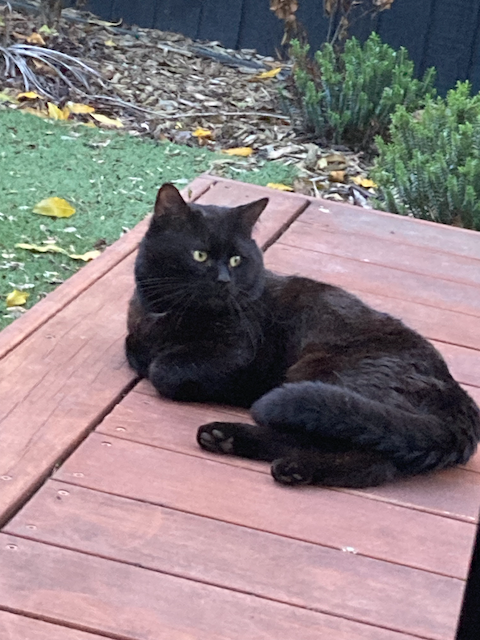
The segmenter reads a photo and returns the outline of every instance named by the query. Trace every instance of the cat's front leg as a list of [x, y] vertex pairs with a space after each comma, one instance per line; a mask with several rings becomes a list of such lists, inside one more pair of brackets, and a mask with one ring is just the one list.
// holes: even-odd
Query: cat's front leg
[[215, 356], [211, 354], [214, 348], [210, 345], [201, 346], [197, 344], [190, 346], [173, 347], [163, 351], [154, 358], [149, 367], [148, 374], [149, 379], [160, 394], [171, 399], [183, 401], [205, 402], [212, 401], [229, 402], [224, 396], [226, 392], [234, 383], [235, 372], [241, 367], [242, 363], [236, 361], [234, 353], [230, 354], [227, 349], [222, 349], [222, 353], [216, 344]]

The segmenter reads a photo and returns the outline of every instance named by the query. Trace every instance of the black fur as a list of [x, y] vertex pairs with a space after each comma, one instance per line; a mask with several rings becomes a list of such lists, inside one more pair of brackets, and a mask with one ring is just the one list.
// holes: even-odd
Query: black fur
[[[301, 277], [279, 277], [263, 268], [262, 254], [251, 237], [252, 227], [267, 203], [266, 199], [235, 208], [186, 204], [172, 185], [164, 185], [157, 196], [154, 216], [138, 253], [135, 270], [137, 288], [129, 308], [129, 333], [125, 347], [130, 364], [141, 376], [148, 377], [162, 395], [176, 400], [225, 403], [250, 408], [256, 424], [214, 423], [200, 427], [197, 437], [200, 446], [211, 451], [271, 461], [273, 478], [285, 484], [319, 483], [325, 485], [359, 487], [379, 484], [396, 478], [465, 463], [474, 452], [480, 435], [480, 412], [465, 391], [453, 380], [442, 357], [426, 340], [393, 317], [374, 310], [341, 289]], [[235, 255], [242, 259], [236, 267], [229, 263]], [[193, 252], [203, 252], [204, 262], [196, 260]]]

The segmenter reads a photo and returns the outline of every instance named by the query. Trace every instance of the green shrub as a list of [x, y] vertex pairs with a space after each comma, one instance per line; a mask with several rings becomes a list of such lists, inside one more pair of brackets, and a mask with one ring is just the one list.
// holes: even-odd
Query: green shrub
[[472, 229], [480, 230], [480, 94], [471, 97], [469, 82], [459, 83], [456, 88], [448, 92], [446, 99], [439, 98], [427, 104], [424, 110], [416, 114], [410, 114], [401, 106], [393, 116], [390, 131], [390, 143], [378, 139], [379, 154], [372, 176], [379, 187], [379, 207], [392, 212], [449, 224], [455, 224]]
[[382, 41], [374, 32], [362, 46], [356, 38], [347, 39], [343, 53], [337, 54], [333, 46], [327, 43], [315, 55], [313, 60], [308, 56], [309, 47], [293, 40], [291, 53], [295, 63], [294, 74], [295, 93], [302, 115], [304, 129], [313, 132], [327, 142], [342, 143], [365, 149], [371, 145], [375, 135], [386, 135], [391, 116], [397, 105], [403, 105], [410, 111], [420, 108], [426, 100], [434, 95], [433, 83], [435, 75], [434, 69], [429, 69], [421, 81], [414, 79], [414, 67], [404, 47], [396, 51]]

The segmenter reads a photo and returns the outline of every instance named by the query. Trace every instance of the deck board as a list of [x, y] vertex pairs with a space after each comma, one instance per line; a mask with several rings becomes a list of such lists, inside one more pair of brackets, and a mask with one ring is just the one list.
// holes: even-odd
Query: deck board
[[[451, 625], [459, 608], [463, 585], [462, 581], [364, 557], [356, 557], [347, 552], [327, 548], [184, 513], [119, 498], [52, 482], [35, 501], [35, 511], [27, 509], [21, 520], [17, 520], [16, 528], [34, 538], [165, 573], [305, 608], [433, 638], [448, 638], [454, 630]], [[126, 511], [130, 518], [123, 531], [116, 524]], [[69, 495], [57, 500], [59, 488], [68, 491]], [[37, 527], [35, 531], [26, 530], [26, 524]], [[423, 607], [415, 606], [420, 600]], [[348, 588], [349, 598], [344, 597]]]
[[[396, 640], [396, 634], [335, 616], [330, 616], [281, 603], [153, 571], [0, 533], [0, 602], [11, 609], [19, 609], [51, 621], [64, 621], [69, 624], [127, 639], [162, 640], [193, 638], [200, 640], [286, 640], [293, 637], [300, 637], [304, 640], [318, 640], [322, 635], [340, 640]], [[447, 637], [448, 629], [438, 629], [429, 637], [441, 639]]]
[[[339, 640], [453, 640], [480, 504], [480, 452], [463, 467], [362, 491], [308, 487], [293, 490], [273, 483], [267, 463], [208, 454], [195, 443], [197, 425], [216, 419], [248, 420], [248, 413], [234, 408], [175, 403], [160, 399], [147, 381], [137, 383], [123, 356], [126, 304], [133, 287], [132, 270], [135, 250], [145, 229], [147, 219], [0, 335], [0, 567], [0, 637], [9, 640], [99, 640], [188, 640], [306, 640], [324, 638]], [[265, 250], [266, 265], [283, 274], [296, 273], [343, 286], [379, 309], [394, 314], [425, 335], [441, 351], [460, 383], [480, 402], [480, 234], [472, 232], [205, 176], [183, 190], [185, 196], [203, 203], [232, 206], [269, 195], [270, 201], [255, 230], [255, 239]]]
[[[427, 542], [436, 521], [421, 517], [423, 512], [440, 516], [448, 515], [466, 526], [460, 536], [467, 548], [473, 542], [474, 530], [470, 523], [476, 520], [475, 505], [480, 479], [477, 474], [461, 471], [466, 478], [475, 480], [474, 487], [461, 495], [461, 483], [456, 471], [454, 478], [459, 487], [451, 498], [444, 496], [445, 486], [425, 495], [413, 485], [410, 491], [403, 487], [387, 499], [380, 500], [368, 499], [376, 493], [367, 491], [361, 500], [359, 492], [337, 491], [307, 487], [300, 492], [275, 485], [268, 472], [268, 467], [264, 464], [264, 473], [236, 464], [234, 457], [189, 455], [96, 433], [90, 436], [58, 471], [53, 478], [78, 486], [149, 502], [192, 513], [303, 540], [337, 547], [352, 547], [364, 555], [416, 566], [423, 566], [443, 572], [441, 558], [435, 560], [436, 551], [429, 552]], [[194, 478], [194, 490], [186, 491], [185, 476]], [[449, 491], [457, 486], [447, 477], [445, 481]], [[328, 521], [318, 521], [322, 514], [328, 514]], [[398, 510], [402, 504], [416, 509]], [[461, 530], [441, 522], [448, 530]], [[406, 539], [404, 528], [408, 522], [409, 535]], [[461, 575], [458, 564], [452, 575]], [[419, 546], [411, 546], [414, 539]]]

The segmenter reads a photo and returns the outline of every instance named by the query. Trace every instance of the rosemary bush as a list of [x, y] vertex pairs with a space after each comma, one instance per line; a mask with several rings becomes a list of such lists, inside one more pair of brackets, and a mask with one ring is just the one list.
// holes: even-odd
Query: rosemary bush
[[413, 62], [409, 58], [406, 50], [402, 47], [397, 51], [382, 42], [379, 36], [374, 32], [362, 46], [356, 38], [347, 39], [343, 53], [337, 53], [331, 44], [325, 43], [321, 50], [316, 52], [312, 60], [309, 56], [309, 47], [293, 40], [291, 53], [295, 63], [294, 74], [295, 95], [301, 111], [304, 129], [313, 132], [327, 142], [344, 143], [358, 148], [369, 149], [376, 135], [384, 136], [387, 132], [391, 116], [397, 105], [404, 105], [410, 112], [420, 108], [434, 93], [433, 85], [435, 74], [434, 68], [429, 69], [422, 80], [415, 79]]
[[377, 138], [379, 153], [372, 175], [378, 186], [379, 201], [375, 205], [387, 211], [448, 224], [454, 224], [480, 231], [480, 93], [472, 97], [469, 82], [459, 82], [455, 89], [448, 92], [446, 99], [439, 98], [428, 103], [424, 110], [415, 114], [409, 114], [404, 107], [399, 107], [392, 118], [389, 143]]

